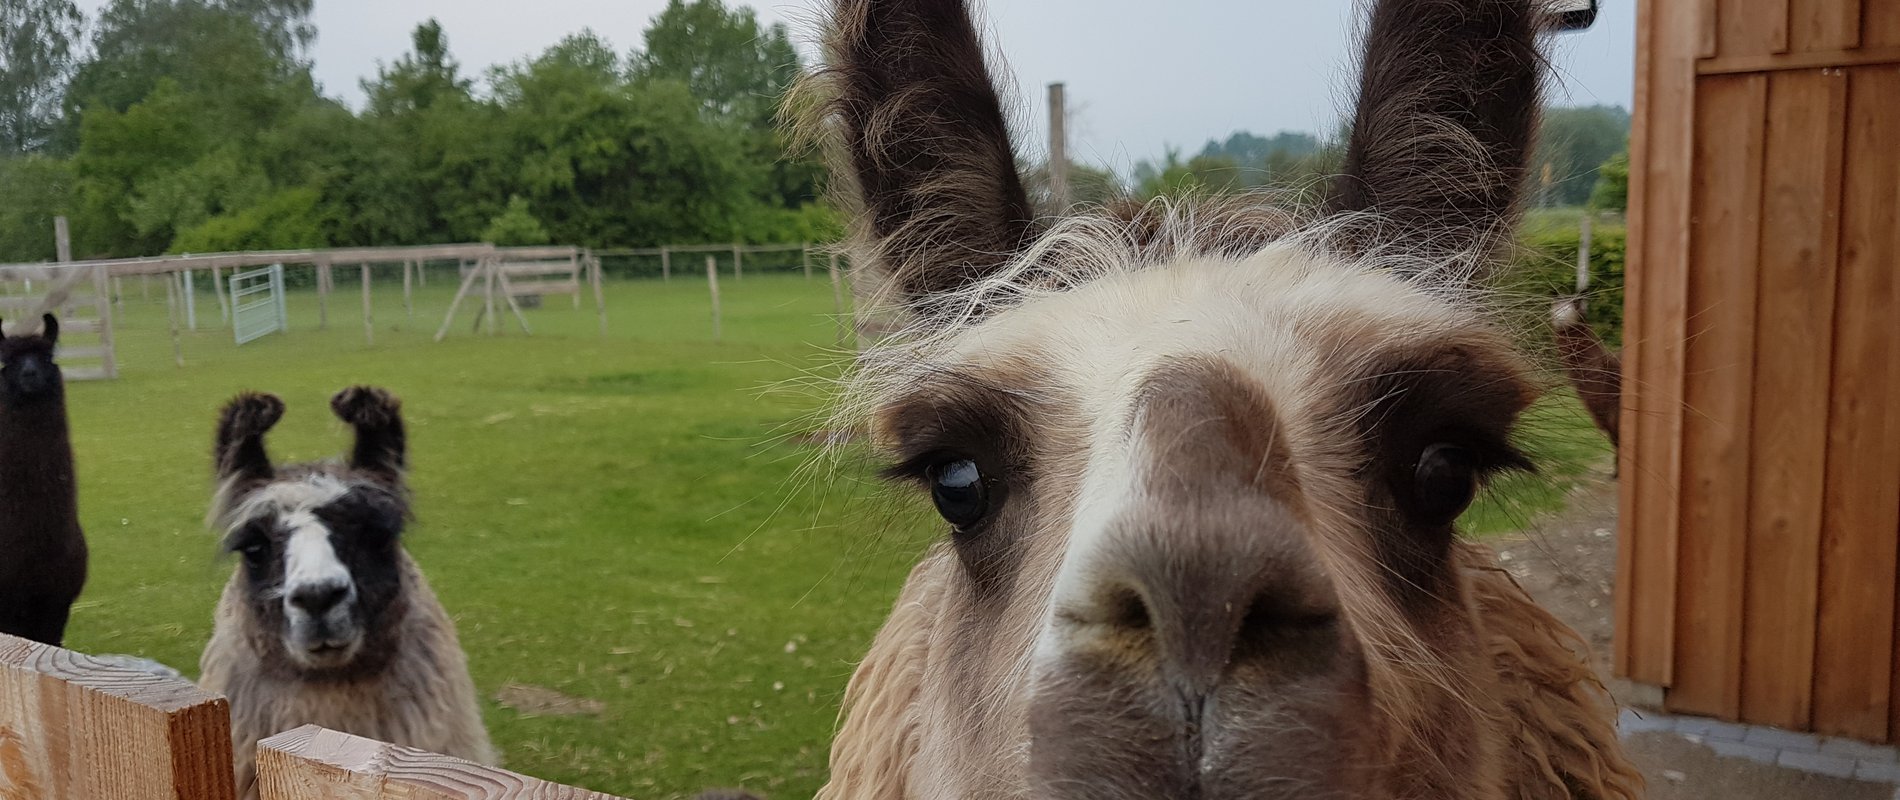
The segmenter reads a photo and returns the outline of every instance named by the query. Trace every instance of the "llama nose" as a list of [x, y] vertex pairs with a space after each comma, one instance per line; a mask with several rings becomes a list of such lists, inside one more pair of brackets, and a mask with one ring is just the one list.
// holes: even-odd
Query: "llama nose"
[[1239, 670], [1250, 670], [1269, 680], [1288, 679], [1328, 669], [1341, 641], [1337, 596], [1295, 522], [1270, 499], [1263, 497], [1240, 508], [1228, 508], [1218, 521], [1181, 509], [1167, 509], [1144, 524], [1124, 526], [1110, 546], [1089, 591], [1063, 615], [1083, 648], [1111, 642], [1118, 653], [1140, 655], [1156, 666], [1158, 675], [1187, 697], [1203, 696]]
[[312, 616], [322, 616], [340, 604], [348, 596], [349, 588], [348, 584], [326, 583], [298, 587], [290, 595], [289, 599], [291, 604]]

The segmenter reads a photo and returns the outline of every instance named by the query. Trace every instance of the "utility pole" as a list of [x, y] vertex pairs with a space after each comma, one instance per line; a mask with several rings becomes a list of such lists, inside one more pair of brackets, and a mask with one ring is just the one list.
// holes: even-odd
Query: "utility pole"
[[1062, 213], [1067, 211], [1072, 203], [1068, 179], [1068, 161], [1066, 157], [1066, 120], [1065, 87], [1060, 81], [1048, 85], [1050, 124], [1050, 136], [1048, 165], [1049, 187], [1055, 212]]

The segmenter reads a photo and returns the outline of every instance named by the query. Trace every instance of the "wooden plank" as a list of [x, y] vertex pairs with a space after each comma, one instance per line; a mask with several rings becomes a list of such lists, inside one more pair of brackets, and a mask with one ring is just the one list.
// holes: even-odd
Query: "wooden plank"
[[571, 245], [565, 246], [532, 246], [495, 248], [495, 253], [505, 261], [514, 261], [556, 259], [570, 259], [578, 256], [578, 248]]
[[307, 725], [260, 741], [258, 747], [260, 800], [509, 800], [618, 800], [613, 796], [577, 788], [552, 784], [519, 774], [466, 761]]
[[[1794, 52], [1835, 51], [1856, 48], [1860, 44], [1861, 0], [1797, 0], [1791, 4], [1790, 38], [1791, 48]], [[1875, 2], [1891, 2], [1891, 0], [1875, 0]]]
[[1697, 65], [1698, 73], [1706, 75], [1815, 69], [1826, 67], [1871, 66], [1900, 63], [1900, 47], [1883, 46], [1855, 49], [1837, 49], [1781, 54], [1767, 54], [1728, 56], [1700, 61]]
[[[72, 382], [102, 380], [108, 380], [115, 376], [108, 373], [105, 367], [62, 367], [62, 377], [65, 382]], [[0, 797], [6, 797], [3, 793]]]
[[1900, 417], [1893, 398], [1900, 397], [1900, 347], [1894, 347], [1895, 311], [1900, 308], [1900, 248], [1894, 232], [1900, 225], [1900, 66], [1850, 71], [1844, 177], [1827, 448], [1814, 691], [1814, 719], [1816, 731], [1887, 741], [1893, 665], [1896, 557], [1900, 549], [1892, 532], [1900, 527]]
[[1626, 340], [1622, 422], [1624, 445], [1619, 451], [1621, 541], [1616, 594], [1615, 669], [1618, 674], [1644, 684], [1667, 687], [1672, 680], [1677, 569], [1677, 481], [1680, 474], [1681, 366], [1686, 300], [1694, 96], [1694, 63], [1698, 34], [1693, 4], [1670, 0], [1645, 0], [1639, 11], [1636, 121], [1632, 143], [1630, 246], [1626, 268]]
[[37, 800], [235, 800], [228, 701], [183, 681], [120, 668], [71, 651], [0, 634], [0, 797]]
[[1735, 719], [1740, 710], [1745, 562], [1740, 532], [1746, 528], [1756, 298], [1754, 281], [1735, 278], [1754, 274], [1760, 235], [1767, 76], [1745, 75], [1704, 79], [1697, 88], [1692, 241], [1687, 307], [1693, 328], [1686, 346], [1683, 402], [1691, 411], [1684, 417], [1680, 509], [1680, 559], [1673, 683], [1666, 699], [1669, 710]]
[[1900, 47], [1900, 4], [1889, 0], [1876, 0], [1862, 3], [1861, 40], [1862, 47]]
[[512, 296], [533, 295], [570, 294], [578, 296], [580, 289], [578, 282], [570, 280], [563, 281], [510, 281], [508, 292]]
[[[62, 360], [82, 360], [103, 358], [106, 350], [101, 346], [96, 345], [90, 346], [66, 346], [62, 344], [57, 349], [56, 356]], [[62, 328], [62, 339], [67, 333], [66, 329]]]
[[1719, 21], [1721, 14], [1721, 0], [1698, 0], [1698, 44], [1696, 53], [1699, 58], [1710, 58], [1720, 54], [1720, 36]]
[[1770, 77], [1757, 315], [1759, 336], [1756, 348], [1751, 472], [1749, 497], [1742, 714], [1749, 721], [1803, 730], [1811, 724], [1822, 502], [1825, 481], [1829, 380], [1846, 97], [1846, 76], [1830, 71], [1776, 73]]
[[1722, 0], [1718, 13], [1717, 24], [1721, 55], [1725, 57], [1788, 52], [1789, 48], [1790, 0]]

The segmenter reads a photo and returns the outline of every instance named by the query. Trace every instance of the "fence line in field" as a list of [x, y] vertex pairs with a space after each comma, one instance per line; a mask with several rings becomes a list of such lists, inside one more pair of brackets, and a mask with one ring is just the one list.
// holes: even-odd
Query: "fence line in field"
[[[83, 275], [94, 276], [92, 298], [99, 309], [92, 318], [65, 320], [65, 332], [98, 332], [101, 347], [63, 347], [62, 356], [103, 358], [103, 367], [68, 370], [74, 379], [116, 377], [117, 365], [113, 347], [113, 306], [124, 308], [126, 278], [139, 278], [149, 303], [152, 277], [163, 279], [169, 337], [175, 365], [185, 365], [183, 332], [199, 330], [199, 273], [209, 272], [220, 327], [229, 325], [238, 345], [289, 328], [282, 268], [308, 265], [316, 291], [317, 330], [329, 329], [332, 294], [337, 290], [336, 267], [358, 267], [365, 344], [375, 344], [373, 274], [376, 267], [401, 266], [402, 315], [412, 321], [416, 313], [414, 293], [427, 285], [428, 263], [452, 261], [460, 265], [462, 281], [434, 338], [445, 339], [464, 301], [476, 300], [475, 330], [500, 333], [500, 315], [509, 315], [522, 332], [530, 332], [521, 298], [536, 300], [546, 295], [569, 295], [578, 311], [586, 294], [593, 294], [601, 336], [607, 333], [603, 258], [659, 258], [661, 280], [670, 280], [673, 255], [704, 254], [714, 261], [730, 258], [732, 280], [744, 281], [748, 259], [796, 254], [792, 268], [813, 279], [815, 258], [828, 259], [834, 285], [834, 312], [841, 323], [840, 343], [849, 343], [855, 330], [860, 346], [878, 334], [879, 324], [856, 319], [845, 296], [858, 294], [850, 274], [837, 272], [838, 252], [830, 246], [807, 242], [792, 244], [686, 244], [644, 248], [586, 249], [572, 246], [500, 247], [484, 243], [195, 254], [33, 264], [0, 264], [0, 288], [9, 292], [17, 281], [44, 296], [0, 297], [0, 313], [18, 321], [22, 311], [52, 303], [66, 315], [88, 307], [71, 294]], [[279, 279], [268, 285], [259, 280], [264, 270], [277, 270]], [[275, 320], [259, 295], [267, 293], [275, 300]], [[787, 262], [781, 257], [769, 269], [784, 270]], [[715, 340], [720, 334], [719, 310], [715, 308]]]
[[[0, 763], [0, 797], [39, 800], [236, 800], [229, 701], [176, 677], [162, 677], [111, 661], [0, 634]], [[307, 725], [266, 739], [257, 747], [260, 800], [503, 800], [510, 797], [544, 800], [620, 800], [614, 796], [557, 784], [445, 756]]]

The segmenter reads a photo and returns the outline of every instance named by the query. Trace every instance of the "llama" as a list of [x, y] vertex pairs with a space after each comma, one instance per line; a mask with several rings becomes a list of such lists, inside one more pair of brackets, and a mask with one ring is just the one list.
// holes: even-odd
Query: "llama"
[[1458, 539], [1455, 522], [1488, 477], [1530, 465], [1511, 444], [1515, 422], [1538, 388], [1484, 287], [1513, 226], [1539, 101], [1540, 37], [1553, 23], [1537, 0], [1378, 0], [1369, 11], [1356, 108], [1341, 173], [1318, 209], [1257, 197], [1087, 209], [1062, 220], [1035, 217], [967, 0], [834, 0], [825, 67], [808, 85], [818, 131], [833, 140], [854, 227], [849, 247], [877, 302], [906, 314], [907, 330], [862, 354], [843, 388], [843, 424], [863, 424], [893, 481], [931, 499], [947, 533], [918, 563], [848, 688], [823, 798], [1628, 798], [1641, 788], [1616, 739], [1613, 704], [1587, 665], [1582, 640], [1529, 598], [1484, 547]]
[[224, 406], [216, 433], [214, 456], [218, 486], [211, 517], [224, 536], [223, 547], [241, 557], [216, 609], [214, 633], [201, 658], [202, 686], [230, 698], [239, 795], [256, 798], [254, 754], [258, 740], [307, 723], [492, 765], [498, 760], [481, 720], [477, 696], [452, 622], [398, 539], [411, 510], [405, 481], [406, 439], [398, 399], [376, 387], [352, 387], [335, 394], [330, 404], [336, 416], [354, 428], [355, 441], [347, 462], [273, 466], [263, 439], [284, 413], [283, 401], [269, 394], [243, 393]]
[[62, 644], [73, 603], [81, 593], [87, 577], [88, 550], [78, 518], [76, 481], [62, 375], [53, 358], [59, 335], [58, 317], [50, 313], [43, 315], [40, 335], [0, 336], [0, 474], [0, 552], [7, 555], [0, 559], [0, 632], [56, 646]]
[[1561, 299], [1552, 308], [1552, 326], [1561, 364], [1566, 376], [1599, 429], [1605, 434], [1614, 447], [1619, 446], [1621, 365], [1619, 355], [1610, 351], [1591, 328], [1583, 316], [1580, 299]]

